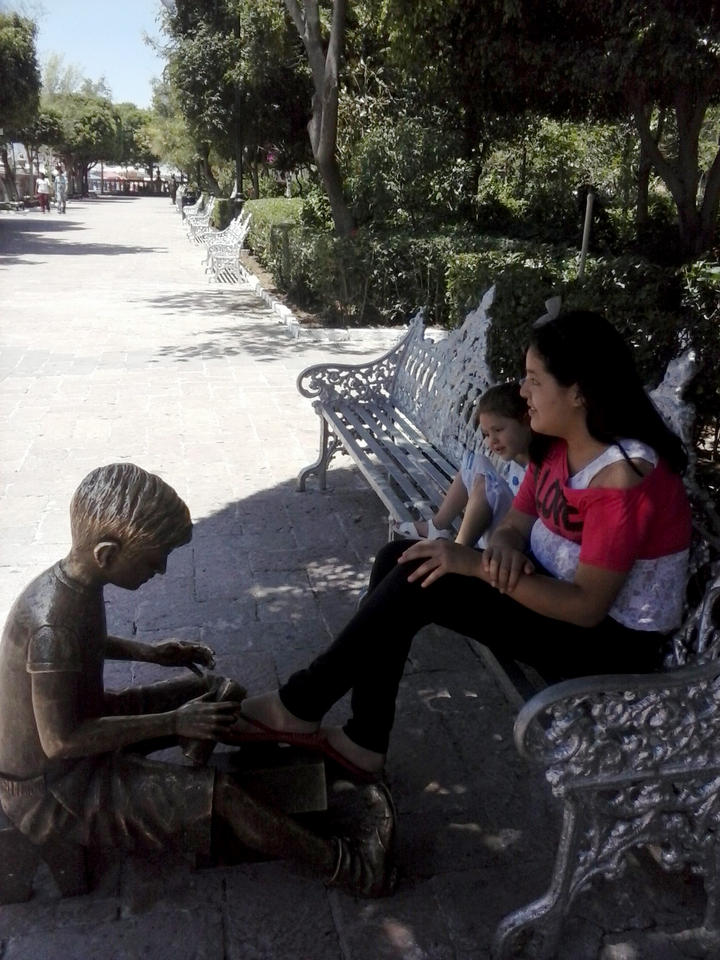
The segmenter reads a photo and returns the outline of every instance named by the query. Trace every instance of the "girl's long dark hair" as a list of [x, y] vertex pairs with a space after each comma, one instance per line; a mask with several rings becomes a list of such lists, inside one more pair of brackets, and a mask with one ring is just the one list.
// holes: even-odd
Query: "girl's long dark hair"
[[[649, 445], [676, 473], [682, 473], [687, 465], [687, 455], [681, 440], [669, 429], [649, 398], [639, 377], [630, 349], [615, 328], [601, 315], [588, 311], [569, 311], [545, 322], [533, 329], [529, 345], [541, 356], [550, 374], [564, 386], [578, 385], [585, 401], [588, 431], [598, 441], [610, 444], [625, 438], [639, 440]], [[539, 464], [553, 438], [533, 433], [530, 449], [531, 460]]]

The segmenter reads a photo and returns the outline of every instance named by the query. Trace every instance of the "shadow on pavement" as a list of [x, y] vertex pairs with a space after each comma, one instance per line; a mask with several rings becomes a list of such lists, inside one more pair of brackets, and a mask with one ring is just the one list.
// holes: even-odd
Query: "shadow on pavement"
[[[256, 311], [244, 302], [241, 307], [243, 320], [236, 325], [216, 328], [205, 331], [210, 337], [190, 344], [161, 347], [149, 362], [154, 363], [169, 359], [179, 362], [188, 362], [197, 358], [208, 359], [248, 355], [269, 360], [282, 358], [286, 356], [291, 334], [287, 331], [279, 331], [278, 341], [274, 343], [268, 340], [268, 325], [281, 326], [275, 319], [268, 319], [266, 307], [259, 302]], [[338, 340], [329, 342], [332, 353], [327, 362], [336, 362], [344, 353], [352, 357], [351, 363], [362, 362], [357, 357], [357, 344], [351, 340], [343, 341]], [[316, 340], [301, 337], [293, 342], [293, 352], [297, 357], [307, 353], [317, 354], [318, 344]], [[229, 314], [240, 313], [240, 304], [228, 303], [223, 305], [218, 304], [218, 313]], [[257, 316], [257, 322], [249, 324], [245, 318]], [[380, 356], [385, 350], [379, 346], [376, 356]], [[205, 304], [205, 314], [209, 312]]]
[[14, 263], [33, 263], [23, 257], [58, 255], [110, 255], [164, 252], [167, 247], [128, 246], [123, 244], [79, 243], [62, 235], [88, 229], [84, 224], [72, 220], [72, 214], [67, 218], [51, 214], [44, 215], [27, 214], [30, 219], [15, 217], [12, 221], [12, 231], [7, 233], [3, 229], [4, 223], [0, 219], [0, 265], [10, 265]]

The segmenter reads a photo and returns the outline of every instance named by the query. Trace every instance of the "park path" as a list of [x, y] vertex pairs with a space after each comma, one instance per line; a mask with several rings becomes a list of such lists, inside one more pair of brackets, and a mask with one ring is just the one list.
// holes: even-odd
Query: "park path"
[[[353, 362], [381, 353], [389, 343], [386, 332], [359, 331], [352, 342], [295, 340], [246, 286], [209, 286], [201, 266], [202, 250], [188, 242], [176, 211], [164, 197], [71, 202], [67, 215], [0, 214], [0, 610], [3, 616], [24, 583], [68, 550], [68, 502], [80, 478], [99, 464], [127, 458], [164, 476], [189, 503], [195, 522], [194, 542], [171, 557], [167, 574], [133, 594], [108, 590], [109, 629], [151, 639], [170, 633], [211, 643], [218, 652], [218, 670], [239, 676], [253, 692], [272, 686], [323, 647], [351, 612], [387, 526], [378, 501], [342, 457], [332, 468], [329, 492], [295, 493], [294, 477], [316, 454], [317, 418], [295, 389], [295, 376], [305, 365], [331, 358]], [[400, 888], [388, 901], [357, 902], [275, 862], [194, 871], [174, 857], [129, 858], [108, 866], [91, 895], [60, 901], [49, 879], [40, 875], [29, 903], [0, 907], [0, 956], [5, 960], [282, 960], [476, 960], [488, 957], [490, 934], [503, 914], [539, 895], [547, 881], [557, 824], [543, 782], [516, 757], [511, 737], [513, 716], [466, 641], [430, 630], [415, 643], [403, 684], [388, 768], [400, 816]], [[688, 909], [676, 894], [649, 889], [636, 885], [581, 902], [563, 940], [563, 959], [642, 957], [642, 934], [628, 936], [629, 952], [607, 952], [615, 930], [650, 928], [659, 902], [667, 915]], [[108, 668], [110, 682], [128, 683], [157, 677], [159, 671], [121, 663]], [[652, 947], [654, 960], [681, 956]]]

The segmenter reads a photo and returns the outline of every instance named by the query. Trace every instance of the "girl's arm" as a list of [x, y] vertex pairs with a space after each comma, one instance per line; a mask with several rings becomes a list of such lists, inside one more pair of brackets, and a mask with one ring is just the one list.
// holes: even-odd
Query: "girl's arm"
[[[501, 588], [491, 572], [482, 552], [446, 541], [420, 541], [407, 549], [399, 559], [400, 563], [416, 560], [425, 560], [408, 577], [408, 582], [419, 581], [425, 588], [447, 573], [475, 576], [509, 595], [524, 606], [544, 616], [586, 627], [593, 627], [605, 617], [627, 577], [627, 573], [579, 564], [573, 582], [562, 581], [545, 575], [529, 574], [523, 569], [517, 572], [512, 555], [518, 554], [522, 563], [532, 566], [526, 557], [514, 548], [503, 555], [511, 560], [506, 568], [501, 568], [502, 572], [517, 574], [513, 578], [514, 586]], [[507, 538], [511, 540], [511, 533], [507, 530]]]
[[446, 573], [455, 573], [467, 576], [475, 576], [507, 591], [507, 584], [516, 582], [522, 572], [529, 576], [534, 570], [534, 566], [524, 553], [534, 518], [512, 508], [492, 536], [490, 546], [483, 552], [462, 544], [445, 541], [420, 541], [411, 546], [399, 557], [398, 562], [403, 563], [426, 558], [428, 559], [407, 577], [410, 582], [420, 580], [425, 587]]
[[440, 506], [434, 516], [433, 521], [437, 529], [449, 529], [455, 519], [463, 510], [468, 502], [468, 494], [463, 481], [461, 473], [457, 473], [452, 482]]
[[455, 543], [473, 547], [492, 521], [492, 511], [486, 495], [485, 480], [485, 475], [481, 474], [475, 478], [465, 509], [463, 519]]
[[521, 575], [531, 575], [535, 567], [526, 554], [535, 518], [512, 507], [492, 535], [488, 546], [483, 555], [483, 568], [491, 585], [503, 592], [511, 592], [516, 586]]
[[602, 621], [609, 611], [627, 577], [627, 573], [587, 565], [579, 563], [573, 582], [567, 582], [543, 575], [521, 575], [514, 588], [505, 591], [518, 602], [539, 614], [583, 627], [593, 627]]

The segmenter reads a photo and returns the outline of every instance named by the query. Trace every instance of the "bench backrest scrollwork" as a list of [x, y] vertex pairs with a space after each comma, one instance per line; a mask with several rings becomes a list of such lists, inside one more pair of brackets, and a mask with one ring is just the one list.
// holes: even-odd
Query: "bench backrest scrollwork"
[[494, 286], [484, 295], [478, 308], [467, 316], [462, 326], [450, 332], [445, 339], [434, 341], [425, 336], [421, 316], [416, 318], [392, 387], [392, 403], [423, 430], [427, 438], [452, 462], [459, 465], [466, 447], [474, 448], [479, 441], [474, 422], [474, 409], [478, 399], [494, 382], [487, 363], [487, 337], [491, 321], [487, 313], [494, 296]]

